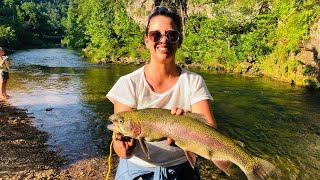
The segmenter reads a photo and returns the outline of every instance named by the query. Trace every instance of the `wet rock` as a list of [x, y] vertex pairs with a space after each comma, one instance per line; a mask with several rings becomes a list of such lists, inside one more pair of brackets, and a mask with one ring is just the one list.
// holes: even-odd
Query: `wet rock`
[[102, 65], [107, 63], [108, 62], [105, 58], [101, 58], [103, 59], [99, 60], [98, 64]]
[[242, 68], [247, 70], [251, 68], [252, 66], [252, 64], [248, 62], [244, 61], [246, 62], [241, 62], [240, 65]]

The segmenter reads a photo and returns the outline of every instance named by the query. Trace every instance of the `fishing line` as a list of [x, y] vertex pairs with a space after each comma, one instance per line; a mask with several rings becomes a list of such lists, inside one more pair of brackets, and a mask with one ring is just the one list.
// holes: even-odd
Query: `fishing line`
[[106, 180], [110, 179], [109, 178], [109, 177], [111, 170], [111, 164], [112, 150], [113, 152], [112, 146], [115, 138], [116, 138], [117, 133], [116, 129], [114, 132], [113, 130], [112, 140], [110, 144], [109, 150], [108, 165], [108, 169], [106, 177]]

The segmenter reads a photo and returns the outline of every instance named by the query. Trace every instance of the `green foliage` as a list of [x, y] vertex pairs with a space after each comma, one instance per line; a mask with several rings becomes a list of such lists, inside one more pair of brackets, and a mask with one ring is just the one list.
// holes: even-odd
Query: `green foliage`
[[82, 47], [87, 46], [91, 51], [96, 53], [92, 55], [94, 59], [106, 58], [113, 59], [121, 57], [129, 57], [140, 58], [144, 57], [146, 51], [143, 44], [143, 30], [126, 14], [126, 1], [120, 1], [116, 2], [109, 0], [75, 0], [70, 2], [67, 19], [63, 22], [66, 29], [66, 35], [63, 42], [69, 46], [76, 47]]
[[296, 72], [297, 70], [298, 65], [297, 61], [293, 60], [288, 60], [286, 63], [286, 68], [285, 68], [287, 73], [290, 72]]
[[[196, 62], [208, 65], [217, 64], [228, 69], [238, 69], [240, 63], [247, 60], [258, 62], [259, 68], [264, 74], [277, 77], [293, 77], [290, 73], [298, 73], [307, 74], [308, 70], [301, 67], [308, 67], [301, 61], [287, 59], [300, 52], [301, 44], [310, 37], [310, 27], [320, 19], [320, 5], [319, 0], [276, 0], [272, 1], [266, 0], [192, 0], [169, 2], [159, 1], [155, 3], [177, 4], [180, 12], [189, 6], [188, 14], [184, 16], [184, 38], [182, 47], [178, 52], [176, 56], [177, 61], [190, 63]], [[149, 53], [143, 42], [143, 30], [128, 14], [128, 4], [134, 4], [133, 1], [91, 0], [35, 0], [31, 1], [3, 0], [0, 4], [0, 45], [16, 47], [35, 45], [40, 45], [46, 41], [45, 36], [64, 36], [62, 43], [70, 47], [85, 47], [90, 57], [95, 60], [103, 58], [112, 59], [127, 57], [142, 59], [149, 59]], [[143, 15], [141, 6], [135, 11], [134, 16]]]
[[[300, 49], [299, 44], [300, 42], [309, 38], [309, 32], [310, 24], [315, 17], [315, 15], [319, 15], [319, 11], [318, 14], [307, 6], [308, 8], [304, 8], [303, 4], [299, 3], [295, 3], [294, 1], [287, 1], [286, 2], [280, 1], [275, 1], [273, 5], [276, 7], [274, 13], [278, 15], [279, 21], [279, 25], [275, 29], [276, 39], [277, 37], [278, 41], [285, 44], [284, 48], [288, 52], [296, 52]], [[287, 5], [283, 4], [286, 3]]]
[[6, 31], [0, 31], [2, 33], [1, 38], [0, 45], [10, 48], [20, 48], [34, 46], [40, 46], [47, 41], [44, 37], [50, 35], [62, 35], [64, 31], [61, 25], [60, 21], [63, 16], [65, 16], [66, 10], [66, 6], [69, 1], [59, 0], [55, 0], [54, 3], [51, 0], [33, 1], [5, 0], [0, 2], [0, 25], [6, 28], [10, 27], [10, 34]]
[[0, 44], [10, 44], [10, 42], [15, 42], [16, 38], [16, 36], [15, 32], [13, 28], [9, 26], [10, 27], [6, 27], [2, 25], [0, 25]]
[[302, 74], [307, 74], [311, 72], [312, 72], [311, 68], [307, 66], [305, 67], [304, 67], [302, 72], [304, 73]]
[[[201, 60], [206, 62], [217, 61], [231, 68], [234, 67], [250, 53], [255, 52], [253, 48], [256, 47], [253, 35], [257, 35], [257, 33], [251, 33], [250, 30], [252, 25], [252, 21], [247, 21], [245, 17], [252, 11], [250, 7], [249, 1], [244, 2], [245, 5], [236, 6], [240, 14], [233, 13], [226, 7], [233, 6], [231, 1], [222, 1], [213, 8], [213, 11], [218, 15], [213, 18], [207, 18], [205, 14], [198, 14], [188, 17], [186, 28], [186, 37], [184, 43], [190, 50], [190, 57], [194, 60]], [[247, 42], [247, 40], [251, 40], [251, 42]], [[250, 34], [245, 34], [247, 32]], [[263, 45], [261, 45], [264, 49]]]
[[85, 47], [85, 46], [88, 41], [84, 33], [85, 32], [85, 28], [83, 24], [83, 18], [78, 16], [78, 5], [79, 4], [74, 1], [70, 1], [70, 4], [67, 13], [67, 17], [63, 19], [62, 20], [62, 25], [64, 26], [65, 30], [65, 35], [63, 41], [62, 39], [62, 43], [72, 47]]

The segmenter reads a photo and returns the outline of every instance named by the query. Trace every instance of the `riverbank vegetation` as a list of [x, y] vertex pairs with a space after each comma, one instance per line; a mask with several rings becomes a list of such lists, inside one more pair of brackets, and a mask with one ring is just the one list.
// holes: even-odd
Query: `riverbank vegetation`
[[[183, 64], [197, 64], [203, 68], [224, 70], [228, 72], [235, 72], [250, 75], [264, 75], [289, 82], [293, 84], [319, 86], [319, 63], [315, 65], [308, 64], [309, 59], [302, 59], [298, 56], [307, 40], [311, 38], [311, 29], [320, 27], [314, 25], [318, 22], [320, 15], [320, 4], [318, 0], [296, 1], [292, 0], [272, 1], [248, 0], [244, 1], [228, 0], [213, 1], [203, 0], [194, 0], [192, 1], [178, 1], [171, 3], [152, 1], [156, 5], [165, 4], [177, 6], [183, 17], [184, 25], [184, 39], [182, 49], [178, 52], [177, 61]], [[67, 32], [63, 42], [72, 47], [83, 47], [87, 56], [95, 61], [106, 60], [118, 60], [125, 57], [130, 60], [147, 60], [148, 56], [142, 38], [145, 26], [145, 19], [151, 9], [147, 6], [148, 2], [126, 1], [96, 0], [73, 0], [70, 5], [67, 19], [65, 23]], [[311, 58], [315, 62], [319, 61], [317, 48]]]
[[[6, 0], [2, 2], [4, 11], [0, 15], [1, 21], [6, 20], [6, 24], [0, 26], [3, 33], [0, 37], [7, 41], [24, 44], [37, 44], [44, 39], [45, 35], [64, 35], [62, 43], [69, 47], [83, 48], [86, 57], [95, 62], [122, 61], [141, 62], [148, 61], [148, 53], [144, 45], [143, 38], [147, 17], [150, 13], [153, 6], [162, 4], [177, 6], [179, 11], [183, 18], [184, 26], [183, 34], [184, 38], [183, 45], [177, 54], [177, 61], [186, 66], [192, 65], [211, 70], [222, 70], [227, 72], [258, 76], [262, 75], [302, 86], [320, 87], [320, 73], [319, 69], [320, 63], [319, 48], [320, 38], [320, 2], [316, 0], [246, 0], [242, 1], [236, 0], [220, 0], [216, 1], [206, 0], [174, 1], [136, 0], [122, 1], [100, 0], [74, 0], [64, 1], [58, 0], [52, 1], [48, 0], [38, 1], [10, 1]], [[10, 13], [15, 15], [11, 18]]]

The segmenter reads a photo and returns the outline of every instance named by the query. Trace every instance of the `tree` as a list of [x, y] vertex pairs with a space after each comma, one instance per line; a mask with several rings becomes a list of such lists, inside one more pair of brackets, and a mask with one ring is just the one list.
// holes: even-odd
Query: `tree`
[[65, 36], [62, 42], [68, 46], [75, 47], [85, 47], [86, 43], [87, 43], [87, 39], [84, 32], [85, 32], [85, 26], [81, 17], [82, 17], [78, 9], [78, 4], [79, 4], [78, 0], [71, 0], [69, 6], [67, 13], [67, 17], [66, 18], [62, 20], [62, 25], [64, 26], [65, 30]]

